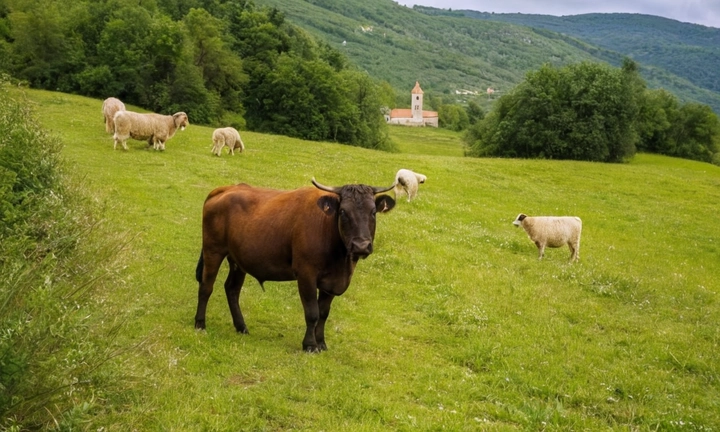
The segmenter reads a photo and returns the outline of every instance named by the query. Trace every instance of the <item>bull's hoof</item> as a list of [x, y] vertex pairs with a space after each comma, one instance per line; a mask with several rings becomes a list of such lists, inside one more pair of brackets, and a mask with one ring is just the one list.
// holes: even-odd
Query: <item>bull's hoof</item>
[[242, 328], [236, 329], [237, 331], [237, 333], [245, 334], [249, 334], [249, 331], [247, 327]]
[[326, 351], [328, 350], [327, 346], [325, 342], [319, 342], [318, 345], [318, 350], [321, 351]]
[[321, 352], [320, 348], [316, 345], [303, 345], [303, 351], [307, 352], [308, 353], [317, 353]]
[[205, 320], [196, 320], [195, 323], [195, 329], [200, 330], [205, 330]]

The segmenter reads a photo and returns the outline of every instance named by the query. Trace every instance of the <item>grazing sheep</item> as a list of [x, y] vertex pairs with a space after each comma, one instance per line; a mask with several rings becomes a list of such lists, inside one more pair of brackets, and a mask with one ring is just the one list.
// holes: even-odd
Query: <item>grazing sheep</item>
[[114, 141], [114, 150], [120, 142], [125, 150], [128, 150], [126, 142], [129, 137], [138, 140], [148, 140], [148, 146], [152, 146], [156, 150], [165, 150], [165, 142], [169, 139], [173, 137], [177, 129], [183, 130], [188, 126], [189, 122], [186, 113], [182, 112], [177, 112], [171, 116], [152, 113], [139, 113], [128, 111], [119, 111], [114, 115], [115, 128]]
[[125, 111], [125, 106], [121, 100], [111, 97], [104, 100], [102, 106], [102, 111], [104, 118], [107, 133], [114, 133], [114, 116], [116, 112], [121, 111]]
[[571, 252], [570, 261], [577, 261], [579, 258], [580, 240], [582, 227], [582, 220], [578, 217], [559, 217], [543, 216], [531, 217], [521, 213], [517, 217], [513, 223], [517, 227], [522, 226], [530, 238], [535, 244], [539, 251], [539, 259], [543, 259], [545, 247], [557, 248], [567, 244]]
[[426, 176], [407, 169], [400, 169], [397, 173], [395, 179], [395, 193], [397, 198], [403, 194], [406, 194], [408, 202], [417, 196], [419, 184], [424, 183], [427, 177]]
[[235, 128], [229, 127], [215, 129], [212, 135], [213, 146], [212, 153], [220, 157], [223, 146], [227, 146], [231, 155], [234, 155], [234, 149], [238, 149], [241, 153], [245, 148], [239, 133]]

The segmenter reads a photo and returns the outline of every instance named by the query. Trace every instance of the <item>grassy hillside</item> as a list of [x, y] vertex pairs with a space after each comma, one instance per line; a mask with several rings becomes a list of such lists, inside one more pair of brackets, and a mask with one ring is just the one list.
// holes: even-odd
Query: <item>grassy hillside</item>
[[[114, 223], [137, 234], [123, 280], [98, 306], [128, 313], [131, 319], [121, 337], [130, 352], [122, 357], [122, 369], [135, 378], [120, 399], [98, 395], [88, 430], [335, 430], [339, 431], [418, 430], [678, 430], [713, 430], [720, 427], [720, 387], [718, 273], [720, 230], [715, 222], [720, 194], [720, 168], [710, 164], [639, 154], [631, 164], [618, 165], [576, 162], [463, 158], [460, 140], [444, 130], [392, 128], [392, 133], [403, 153], [395, 154], [244, 132], [245, 153], [217, 158], [210, 153], [210, 129], [192, 125], [169, 141], [165, 152], [146, 151], [144, 142], [130, 141], [130, 151], [112, 151], [112, 139], [104, 131], [99, 101], [57, 93], [27, 90], [42, 123], [65, 141], [64, 156], [78, 176], [97, 190], [97, 198], [112, 203]], [[329, 351], [314, 356], [300, 352], [304, 321], [295, 283], [267, 282], [264, 291], [250, 277], [240, 298], [250, 335], [235, 334], [220, 281], [208, 307], [207, 332], [193, 330], [197, 291], [194, 273], [200, 247], [200, 214], [205, 195], [216, 186], [240, 182], [286, 189], [309, 185], [313, 175], [324, 184], [363, 183], [389, 186], [398, 168], [411, 168], [428, 176], [415, 202], [400, 201], [391, 213], [379, 216], [374, 254], [359, 264], [349, 291], [334, 302], [326, 333]], [[549, 250], [540, 262], [535, 247], [511, 222], [520, 211], [530, 214], [573, 214], [583, 218], [584, 228], [579, 264], [567, 264], [568, 248]]]
[[[506, 92], [523, 80], [527, 72], [538, 68], [545, 63], [560, 65], [586, 60], [608, 62], [619, 67], [624, 55], [632, 56], [641, 63], [643, 75], [651, 87], [668, 89], [684, 101], [697, 101], [710, 105], [716, 112], [720, 112], [720, 93], [717, 88], [700, 84], [681, 69], [666, 67], [668, 62], [683, 65], [677, 58], [680, 52], [695, 59], [704, 58], [693, 48], [676, 49], [678, 43], [671, 32], [644, 34], [639, 39], [653, 46], [661, 45], [673, 49], [656, 55], [667, 63], [659, 63], [639, 55], [639, 50], [625, 51], [612, 44], [599, 43], [597, 39], [581, 39], [571, 29], [583, 26], [598, 29], [603, 24], [587, 20], [564, 31], [564, 22], [548, 30], [541, 25], [529, 28], [524, 20], [514, 24], [464, 17], [460, 11], [444, 11], [445, 15], [435, 15], [443, 10], [418, 7], [414, 9], [401, 6], [391, 0], [366, 0], [362, 2], [348, 2], [340, 0], [257, 0], [255, 4], [279, 8], [291, 21], [345, 53], [352, 62], [375, 78], [386, 80], [401, 94], [411, 89], [414, 81], [419, 80], [425, 92], [453, 94], [457, 89], [484, 92], [489, 87]], [[631, 37], [641, 21], [625, 26], [612, 28], [614, 42]], [[702, 69], [707, 76], [713, 76], [713, 66], [706, 61], [692, 63], [692, 70]], [[685, 30], [691, 25], [677, 23]]]
[[386, 80], [397, 89], [410, 91], [415, 80], [420, 80], [424, 90], [439, 93], [453, 93], [458, 89], [484, 92], [488, 86], [507, 91], [524, 78], [526, 72], [548, 62], [559, 64], [591, 59], [591, 56], [563, 42], [539, 35], [530, 29], [501, 23], [484, 22], [467, 18], [432, 17], [400, 5], [390, 0], [369, 0], [362, 2], [346, 2], [339, 0], [258, 0], [256, 4], [276, 7], [286, 14], [287, 18], [345, 53], [353, 62], [376, 78]]
[[455, 11], [470, 17], [510, 23], [549, 30], [576, 37], [593, 44], [631, 57], [644, 64], [658, 66], [679, 76], [687, 78], [699, 86], [716, 92], [720, 91], [720, 77], [717, 73], [720, 59], [720, 29], [668, 19], [662, 17], [638, 14], [587, 14], [558, 17], [545, 15], [523, 14], [494, 14], [469, 11]]

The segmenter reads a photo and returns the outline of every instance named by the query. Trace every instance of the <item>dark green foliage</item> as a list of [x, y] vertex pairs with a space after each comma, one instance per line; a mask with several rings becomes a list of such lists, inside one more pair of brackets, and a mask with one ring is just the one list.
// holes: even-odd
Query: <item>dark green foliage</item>
[[641, 138], [638, 149], [643, 151], [709, 162], [717, 164], [720, 150], [720, 121], [713, 111], [706, 105], [691, 103], [682, 105], [675, 96], [664, 90], [653, 90], [645, 92], [638, 120], [638, 131]]
[[618, 70], [601, 64], [581, 63], [561, 68], [546, 65], [531, 74], [511, 93], [500, 98], [491, 113], [468, 132], [467, 139], [472, 154], [478, 156], [491, 156], [582, 160], [612, 162], [620, 162], [634, 156], [637, 136], [633, 128], [638, 106], [635, 100], [633, 71]]
[[470, 100], [465, 108], [468, 118], [470, 125], [474, 125], [485, 117], [485, 112], [482, 108], [476, 101]]
[[445, 105], [441, 105], [438, 110], [438, 114], [439, 126], [455, 131], [461, 131], [466, 129], [470, 124], [469, 116], [466, 110], [459, 105], [453, 104], [447, 104]]
[[265, 76], [256, 88], [249, 92], [247, 120], [249, 127], [260, 131], [273, 132], [304, 139], [336, 141], [366, 147], [389, 150], [389, 141], [385, 132], [386, 127], [380, 109], [381, 100], [371, 79], [357, 72], [345, 71], [338, 74], [333, 72], [332, 66], [320, 61], [304, 61], [294, 56], [283, 54], [278, 59], [273, 70]]
[[83, 192], [64, 178], [60, 161], [61, 142], [39, 127], [27, 107], [10, 98], [4, 88], [6, 84], [0, 80], [0, 173], [0, 330], [0, 430], [44, 430], [52, 424], [62, 430], [71, 430], [90, 415], [95, 398], [111, 394], [115, 385], [120, 383], [119, 376], [110, 369], [110, 360], [113, 356], [113, 338], [119, 328], [100, 310], [94, 309], [98, 293], [107, 290], [111, 272], [117, 271], [118, 243], [116, 238], [104, 235], [101, 242], [95, 238], [99, 222]]
[[[6, 238], [13, 235], [25, 225], [27, 215], [40, 206], [41, 197], [56, 186], [58, 182], [57, 166], [59, 162], [60, 143], [48, 137], [46, 133], [28, 120], [28, 111], [9, 98], [4, 89], [0, 89], [0, 130], [4, 131], [0, 135], [0, 243], [4, 244]], [[5, 85], [5, 81], [0, 80], [0, 85]]]

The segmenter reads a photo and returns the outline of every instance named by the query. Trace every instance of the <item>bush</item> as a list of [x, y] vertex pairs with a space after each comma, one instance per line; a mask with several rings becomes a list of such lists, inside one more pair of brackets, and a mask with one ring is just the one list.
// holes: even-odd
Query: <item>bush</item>
[[616, 162], [623, 162], [634, 155], [637, 136], [634, 123], [637, 110], [637, 79], [635, 70], [615, 69], [601, 64], [581, 63], [558, 68], [548, 65], [528, 74], [525, 80], [510, 93], [502, 96], [496, 103], [490, 114], [471, 128], [466, 135], [466, 141], [470, 149], [469, 154], [476, 156], [518, 157]]
[[114, 342], [121, 317], [109, 317], [98, 304], [103, 299], [98, 295], [117, 279], [122, 242], [119, 236], [113, 236], [96, 216], [99, 210], [71, 180], [64, 175], [60, 158], [62, 143], [38, 126], [27, 107], [11, 98], [0, 81], [0, 174], [0, 427], [18, 430], [42, 428], [52, 423], [63, 428], [70, 428], [87, 417], [95, 406], [95, 399], [121, 383], [108, 360], [116, 356]]

